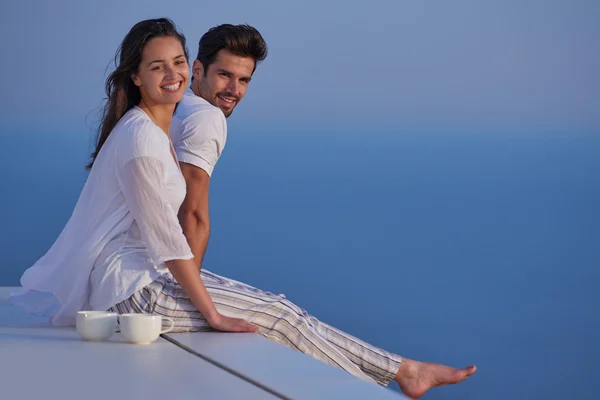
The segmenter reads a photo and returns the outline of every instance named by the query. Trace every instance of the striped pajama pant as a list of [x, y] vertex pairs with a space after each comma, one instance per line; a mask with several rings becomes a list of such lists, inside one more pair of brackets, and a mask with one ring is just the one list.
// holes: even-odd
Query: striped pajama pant
[[[284, 295], [276, 295], [237, 281], [222, 277], [202, 268], [201, 277], [218, 311], [225, 316], [243, 319], [257, 326], [261, 334], [268, 338], [346, 371], [364, 380], [386, 386], [393, 380], [401, 362], [401, 357], [384, 351], [324, 323], [286, 299]], [[166, 273], [150, 284], [110, 309], [120, 314], [133, 312], [158, 314], [173, 319], [175, 325], [174, 332], [184, 332], [212, 330], [204, 317], [195, 307], [189, 298], [170, 273]]]

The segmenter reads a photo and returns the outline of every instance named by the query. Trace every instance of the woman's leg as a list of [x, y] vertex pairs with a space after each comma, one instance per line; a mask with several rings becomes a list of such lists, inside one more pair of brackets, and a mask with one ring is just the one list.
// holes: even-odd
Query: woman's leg
[[[401, 357], [387, 352], [320, 321], [281, 295], [272, 294], [243, 283], [214, 274], [203, 269], [202, 278], [218, 310], [226, 316], [242, 318], [258, 326], [261, 334], [285, 345], [357, 375], [366, 374], [379, 385], [386, 386], [395, 378], [401, 362]], [[352, 372], [357, 366], [363, 373], [357, 374]], [[336, 360], [341, 354], [342, 360]], [[347, 366], [349, 360], [352, 366]]]
[[[394, 379], [406, 395], [412, 398], [418, 398], [433, 387], [456, 383], [465, 379], [477, 371], [475, 366], [458, 369], [435, 363], [427, 363], [406, 359], [387, 352], [323, 323], [289, 301], [282, 295], [275, 295], [236, 281], [219, 276], [208, 271], [203, 271], [202, 276], [210, 295], [220, 312], [231, 317], [241, 317], [258, 326], [262, 334], [321, 360], [337, 366], [359, 377], [365, 374], [381, 386], [386, 386]], [[338, 363], [332, 362], [340, 359], [323, 357], [323, 350], [335, 351], [343, 357]], [[358, 366], [363, 374], [353, 372], [352, 368], [341, 366], [348, 361], [352, 362], [352, 367]], [[324, 341], [324, 346], [315, 352], [314, 346], [306, 345], [314, 339], [317, 346]]]
[[[203, 269], [202, 276], [205, 285], [218, 311], [226, 316], [244, 319], [258, 327], [261, 334], [266, 337], [348, 372], [365, 380], [386, 386], [394, 379], [401, 361], [400, 357], [374, 347], [354, 337], [323, 323], [280, 295], [269, 293], [246, 284], [219, 276]], [[145, 302], [143, 298], [152, 298], [151, 311], [174, 319], [177, 331], [188, 331], [209, 330], [210, 328], [203, 316], [196, 309], [180, 286], [168, 274], [158, 280], [150, 290], [142, 291], [132, 299], [133, 306]], [[152, 290], [155, 294], [148, 294]]]
[[[243, 318], [258, 326], [262, 335], [342, 369], [364, 380], [387, 386], [392, 379], [397, 382], [405, 394], [416, 399], [433, 387], [463, 381], [477, 369], [473, 366], [459, 370], [439, 364], [420, 362], [401, 358], [372, 346], [317, 320], [290, 302], [282, 295], [276, 295], [233, 280], [221, 277], [208, 271], [202, 271], [202, 278], [219, 312], [227, 316]], [[173, 278], [168, 273], [111, 309], [120, 313], [135, 312], [160, 314], [174, 319], [176, 332], [212, 330], [203, 315], [197, 311], [185, 293]]]
[[[168, 317], [173, 319], [174, 326], [171, 332], [177, 332], [208, 331], [212, 329], [202, 314], [197, 311], [187, 296], [183, 296], [178, 292], [173, 290], [173, 286], [177, 284], [170, 274], [165, 274], [128, 298], [112, 307], [108, 311], [116, 312], [120, 314], [131, 313], [152, 313]], [[185, 295], [183, 291], [179, 286], [179, 290]]]

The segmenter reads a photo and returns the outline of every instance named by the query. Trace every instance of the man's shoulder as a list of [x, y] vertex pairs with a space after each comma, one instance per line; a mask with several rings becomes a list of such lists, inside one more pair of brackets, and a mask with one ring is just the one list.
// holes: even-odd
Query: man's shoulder
[[227, 126], [225, 117], [222, 111], [202, 98], [195, 95], [189, 90], [180, 103], [172, 121], [171, 130], [171, 135], [175, 144], [182, 140], [204, 140], [208, 138], [217, 138], [223, 141], [227, 134]]
[[192, 91], [188, 89], [178, 107], [174, 116], [177, 119], [181, 121], [198, 121], [198, 123], [207, 123], [212, 121], [222, 123], [226, 123], [225, 118], [222, 111], [201, 97], [195, 95]]

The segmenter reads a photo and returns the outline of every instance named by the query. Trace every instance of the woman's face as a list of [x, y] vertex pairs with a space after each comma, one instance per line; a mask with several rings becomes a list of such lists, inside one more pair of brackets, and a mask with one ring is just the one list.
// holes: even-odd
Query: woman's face
[[142, 100], [147, 106], [160, 105], [174, 105], [181, 100], [188, 84], [189, 78], [189, 69], [187, 60], [181, 44], [177, 38], [170, 36], [153, 38], [147, 42], [143, 50], [142, 57], [138, 70], [132, 77], [134, 84], [140, 88]]

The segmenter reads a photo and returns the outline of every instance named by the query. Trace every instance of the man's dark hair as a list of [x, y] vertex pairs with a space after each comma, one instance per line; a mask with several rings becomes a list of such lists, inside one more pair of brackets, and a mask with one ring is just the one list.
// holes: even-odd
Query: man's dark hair
[[203, 35], [199, 42], [199, 46], [197, 59], [201, 62], [204, 68], [205, 76], [209, 66], [215, 61], [217, 54], [220, 50], [225, 49], [237, 56], [251, 58], [255, 61], [253, 72], [254, 72], [258, 63], [264, 60], [267, 56], [268, 51], [266, 43], [260, 33], [253, 27], [246, 24], [237, 25], [227, 24], [222, 24], [212, 28]]

